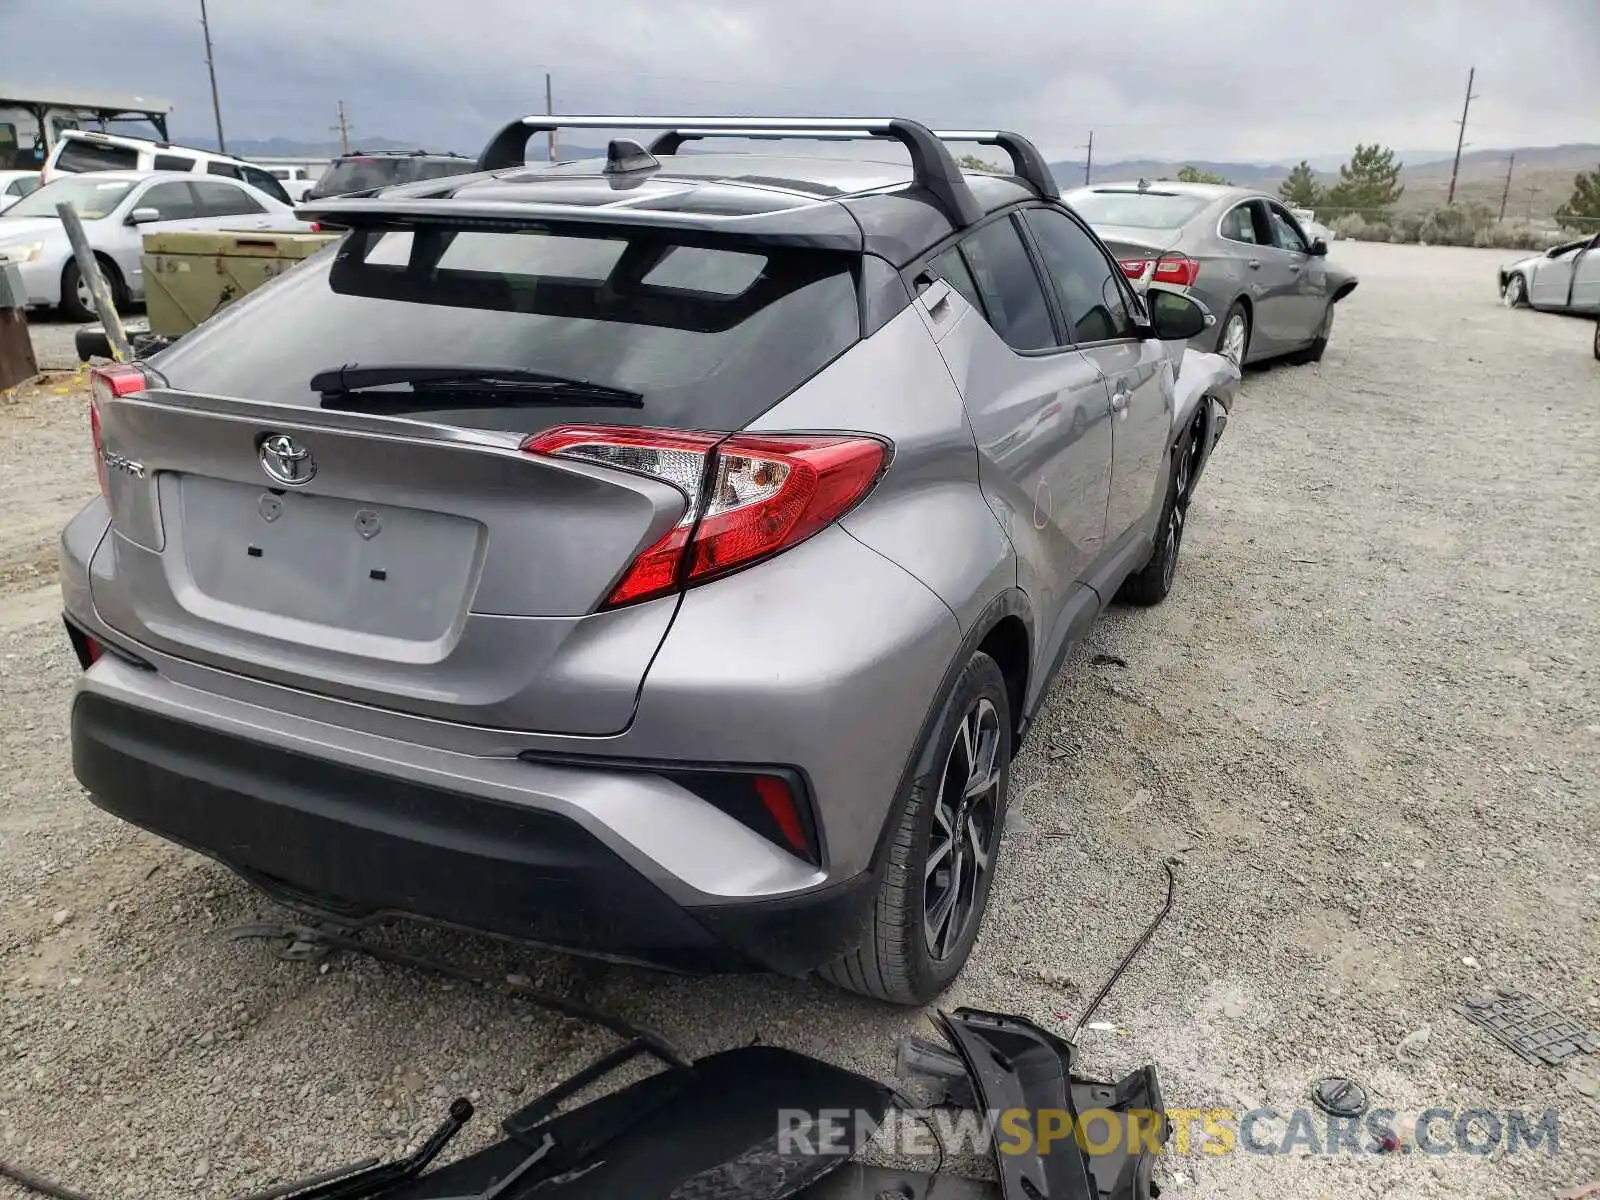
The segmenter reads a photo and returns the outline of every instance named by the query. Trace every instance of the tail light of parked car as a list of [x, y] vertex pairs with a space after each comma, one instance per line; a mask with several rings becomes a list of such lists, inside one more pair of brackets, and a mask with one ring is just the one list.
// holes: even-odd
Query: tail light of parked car
[[730, 435], [644, 428], [563, 425], [528, 439], [522, 448], [528, 453], [594, 462], [640, 472], [678, 486], [690, 501], [680, 522], [636, 558], [608, 597], [607, 608], [638, 602], [732, 573], [796, 545], [838, 519], [868, 493], [888, 463], [889, 447], [875, 438], [834, 435], [746, 434]]
[[135, 364], [115, 363], [93, 369], [90, 374], [91, 392], [89, 411], [93, 451], [100, 489], [104, 497], [109, 500], [108, 464], [102, 439], [100, 409], [102, 405], [112, 399], [148, 389], [151, 380], [143, 368]]
[[[1183, 255], [1165, 255], [1153, 261], [1152, 281], [1172, 286], [1189, 287], [1195, 283], [1200, 272], [1200, 263], [1196, 260]], [[1123, 259], [1118, 262], [1127, 278], [1137, 280], [1143, 278], [1152, 265], [1152, 259]]]

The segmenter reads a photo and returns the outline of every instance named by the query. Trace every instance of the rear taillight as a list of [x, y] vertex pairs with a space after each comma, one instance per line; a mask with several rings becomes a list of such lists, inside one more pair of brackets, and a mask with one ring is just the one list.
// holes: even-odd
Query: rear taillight
[[1118, 262], [1126, 277], [1136, 280], [1142, 278], [1149, 264], [1149, 259], [1125, 259]]
[[690, 500], [679, 523], [636, 558], [607, 599], [607, 608], [641, 601], [736, 571], [800, 543], [843, 515], [870, 491], [888, 460], [888, 446], [874, 438], [832, 435], [726, 435], [654, 429], [595, 426], [561, 426], [531, 438], [522, 447], [529, 453], [594, 462], [640, 472], [676, 485]]
[[93, 450], [99, 484], [103, 496], [109, 500], [109, 483], [106, 458], [102, 439], [100, 409], [103, 404], [117, 397], [129, 395], [147, 389], [150, 385], [150, 380], [142, 368], [135, 364], [115, 363], [93, 369], [90, 374], [91, 392], [89, 411]]
[[1152, 281], [1175, 286], [1188, 287], [1193, 285], [1197, 279], [1200, 269], [1200, 262], [1183, 255], [1167, 255], [1157, 260]]

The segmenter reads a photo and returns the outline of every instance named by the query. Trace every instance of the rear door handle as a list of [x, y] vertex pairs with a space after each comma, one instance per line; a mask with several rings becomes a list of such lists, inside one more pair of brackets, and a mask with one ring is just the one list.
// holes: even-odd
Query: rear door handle
[[1119, 390], [1113, 391], [1110, 398], [1112, 411], [1117, 414], [1124, 413], [1128, 408], [1132, 393], [1125, 385], [1119, 384]]
[[1251, 259], [1246, 262], [1248, 267], [1253, 270], [1260, 268], [1261, 264], [1259, 259]]

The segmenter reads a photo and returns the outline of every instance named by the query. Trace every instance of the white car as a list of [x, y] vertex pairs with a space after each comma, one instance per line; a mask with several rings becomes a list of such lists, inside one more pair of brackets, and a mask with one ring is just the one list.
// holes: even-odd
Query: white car
[[298, 203], [305, 199], [306, 194], [315, 183], [321, 171], [309, 167], [297, 166], [272, 166], [265, 168], [280, 184], [293, 202]]
[[230, 179], [167, 173], [108, 172], [65, 176], [37, 189], [0, 215], [0, 257], [19, 263], [31, 307], [59, 305], [69, 318], [89, 321], [95, 312], [89, 287], [81, 276], [56, 205], [71, 201], [82, 219], [90, 243], [106, 272], [117, 308], [143, 300], [142, 248], [144, 234], [179, 229], [279, 230], [306, 231], [311, 226], [295, 218], [292, 208], [244, 183]]
[[263, 167], [229, 156], [126, 135], [80, 130], [64, 130], [40, 172], [41, 183], [49, 183], [69, 174], [123, 171], [188, 173], [241, 180], [283, 203], [292, 203], [293, 199], [273, 174]]
[[40, 173], [33, 171], [5, 170], [0, 172], [0, 213], [4, 211], [40, 186]]
[[1509, 307], [1529, 306], [1540, 311], [1600, 317], [1600, 232], [1554, 247], [1542, 254], [1533, 255], [1500, 268], [1498, 278], [1501, 299]]

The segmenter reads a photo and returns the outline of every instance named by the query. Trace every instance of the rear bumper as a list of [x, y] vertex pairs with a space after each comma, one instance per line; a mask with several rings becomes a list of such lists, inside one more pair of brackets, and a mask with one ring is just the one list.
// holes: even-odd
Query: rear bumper
[[[133, 676], [160, 687], [155, 674], [108, 657], [91, 668], [73, 704], [71, 737], [75, 773], [101, 809], [225, 864], [275, 898], [353, 924], [401, 915], [593, 956], [691, 971], [762, 969], [800, 975], [837, 954], [859, 930], [874, 892], [871, 876], [792, 893], [685, 903], [681, 881], [666, 882], [585, 824], [577, 810], [557, 812], [549, 792], [621, 786], [612, 773], [509, 762], [499, 766], [528, 775], [525, 796], [485, 796], [457, 770], [427, 780], [401, 763], [335, 761], [308, 742], [297, 746], [187, 721], [114, 693]], [[638, 776], [633, 785], [647, 801], [661, 799], [659, 782]]]

